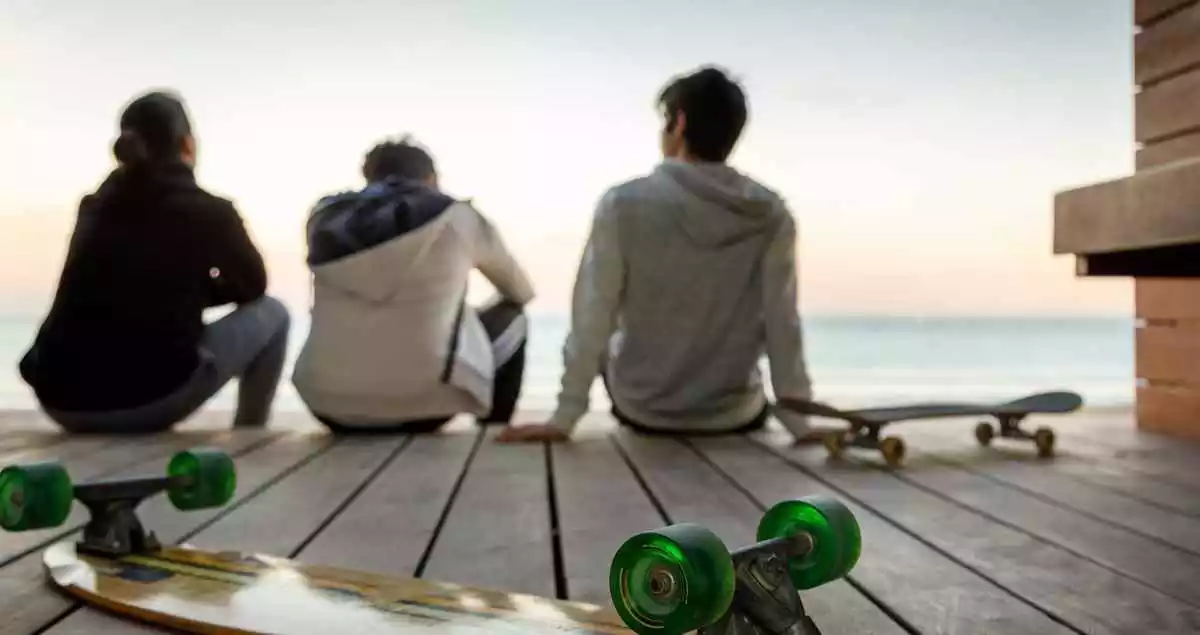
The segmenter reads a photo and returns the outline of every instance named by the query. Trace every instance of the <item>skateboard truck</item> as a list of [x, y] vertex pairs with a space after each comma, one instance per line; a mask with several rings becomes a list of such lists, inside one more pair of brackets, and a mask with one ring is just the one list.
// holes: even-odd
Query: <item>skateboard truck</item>
[[75, 498], [89, 510], [90, 520], [84, 527], [82, 540], [77, 543], [77, 550], [82, 553], [90, 553], [107, 556], [120, 556], [152, 552], [161, 548], [161, 544], [152, 531], [146, 531], [136, 513], [137, 506], [146, 499], [166, 490], [173, 485], [185, 487], [191, 482], [188, 476], [173, 477], [152, 477], [91, 483], [74, 487]]
[[59, 527], [67, 521], [75, 499], [88, 508], [90, 517], [76, 546], [79, 552], [113, 557], [152, 552], [162, 548], [154, 533], [146, 531], [136, 513], [137, 506], [149, 497], [165, 492], [176, 509], [186, 511], [223, 506], [231, 500], [236, 487], [236, 471], [231, 457], [220, 450], [197, 448], [179, 452], [171, 458], [164, 476], [102, 481], [73, 485], [65, 467], [55, 462], [47, 462], [8, 466], [0, 471], [0, 527], [11, 532]]
[[790, 560], [803, 558], [813, 552], [813, 537], [807, 533], [798, 533], [788, 537], [765, 541], [732, 553], [736, 582], [733, 602], [727, 613], [714, 624], [698, 630], [701, 635], [820, 635], [820, 630], [806, 612], [799, 594], [789, 577], [787, 564]]
[[615, 553], [609, 576], [611, 602], [626, 625], [638, 635], [680, 635], [694, 631], [704, 635], [820, 635], [820, 631], [805, 609], [799, 593], [843, 578], [856, 565], [861, 549], [861, 532], [851, 511], [841, 502], [822, 495], [778, 502], [764, 513], [756, 531], [757, 543], [730, 552], [719, 537], [706, 528], [690, 523], [676, 524], [631, 536]]
[[976, 438], [981, 445], [986, 446], [990, 444], [994, 437], [1032, 441], [1037, 448], [1039, 457], [1046, 458], [1054, 455], [1055, 434], [1049, 427], [1041, 427], [1030, 433], [1020, 425], [1027, 416], [1023, 413], [1012, 414], [1006, 413], [994, 415], [999, 425], [998, 431], [988, 422], [984, 421], [977, 424], [975, 431]]

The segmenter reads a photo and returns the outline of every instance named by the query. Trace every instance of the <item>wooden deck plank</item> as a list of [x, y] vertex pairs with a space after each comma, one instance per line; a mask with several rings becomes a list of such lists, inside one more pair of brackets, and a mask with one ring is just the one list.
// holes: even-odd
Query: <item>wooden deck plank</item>
[[308, 562], [400, 576], [413, 576], [434, 534], [444, 510], [449, 503], [455, 485], [479, 439], [479, 434], [417, 435], [370, 485], [310, 543], [298, 555], [299, 559]]
[[1088, 515], [1099, 521], [1126, 528], [1188, 551], [1194, 556], [1200, 556], [1200, 519], [1165, 510], [1159, 507], [1087, 482], [1062, 476], [1040, 466], [1017, 462], [993, 462], [981, 466], [975, 465], [967, 466], [973, 471], [1053, 503]]
[[[1029, 429], [1045, 424], [1056, 430], [1059, 440], [1055, 461], [1034, 461], [1048, 471], [1091, 483], [1167, 510], [1200, 517], [1200, 476], [1189, 487], [1178, 482], [1190, 480], [1186, 473], [1182, 477], [1173, 466], [1173, 460], [1165, 463], [1139, 457], [1123, 460], [1121, 455], [1139, 444], [1158, 444], [1164, 441], [1157, 436], [1139, 432], [1129, 420], [1133, 415], [1095, 416], [1085, 412], [1073, 418], [1034, 417], [1029, 420]], [[957, 438], [962, 447], [953, 453], [956, 457], [978, 459], [994, 454], [1005, 460], [1019, 460], [1031, 456], [1028, 445], [999, 440], [994, 447], [980, 453], [970, 440]], [[949, 430], [918, 424], [904, 434], [911, 438], [916, 449], [923, 448], [925, 435], [945, 436], [947, 445], [944, 451], [949, 451]], [[1182, 460], [1184, 470], [1192, 470], [1191, 463], [1200, 457]], [[1098, 444], [1097, 439], [1112, 438], [1108, 445]], [[971, 422], [964, 421], [961, 427], [969, 431]], [[1169, 445], [1180, 445], [1179, 440], [1168, 440]]]
[[87, 457], [118, 442], [114, 439], [94, 437], [74, 437], [61, 443], [41, 445], [24, 445], [16, 444], [0, 451], [0, 465], [9, 465], [29, 462], [52, 461], [63, 462], [69, 466], [75, 463], [74, 457]]
[[51, 432], [31, 432], [18, 431], [6, 433], [0, 440], [0, 452], [8, 453], [19, 450], [32, 449], [46, 449], [58, 446], [80, 438], [75, 436]]
[[[42, 553], [38, 548], [0, 570], [0, 613], [6, 617], [0, 621], [0, 635], [27, 635], [35, 632], [71, 613], [79, 605], [53, 589], [46, 582], [42, 564]], [[265, 437], [259, 434], [233, 434], [218, 435], [213, 445], [234, 453], [244, 448], [252, 448], [244, 459], [239, 456], [239, 482], [233, 505], [247, 496], [264, 481], [267, 472], [274, 466], [278, 469], [279, 457], [291, 446], [285, 442], [277, 442], [261, 447], [256, 447]], [[184, 536], [178, 525], [190, 521], [189, 529], [222, 512], [219, 510], [204, 510], [185, 514], [174, 510], [163, 498], [158, 497], [143, 504], [139, 510], [140, 515], [162, 540], [172, 543]], [[117, 477], [134, 476], [155, 468], [160, 459], [152, 458], [117, 473]], [[310, 447], [304, 451], [308, 455], [314, 450]], [[79, 535], [77, 530], [70, 535]]]
[[[850, 501], [844, 501], [856, 516], [863, 536], [862, 556], [850, 577], [909, 623], [919, 632], [940, 633], [1050, 634], [1074, 632], [990, 580], [972, 571], [892, 524], [884, 518]], [[776, 501], [816, 494], [822, 494], [844, 499], [838, 492], [787, 465], [778, 457], [740, 438], [725, 440], [694, 440], [690, 443], [724, 472], [738, 482], [764, 506]]]
[[[731, 550], [754, 543], [757, 525], [762, 513], [751, 500], [682, 443], [667, 439], [641, 437], [621, 431], [615, 436], [667, 514], [671, 523], [693, 522], [706, 526], [720, 537]], [[906, 631], [876, 605], [845, 581], [837, 581], [804, 593], [804, 600], [809, 612], [824, 632], [865, 634], [880, 633], [898, 634]]]
[[789, 448], [787, 438], [775, 436], [764, 442], [807, 474], [829, 485], [847, 498], [881, 515], [984, 574], [1025, 599], [1086, 633], [1124, 633], [1136, 635], [1152, 632], [1192, 632], [1200, 628], [1200, 610], [1142, 583], [1011, 527], [999, 524], [978, 511], [968, 509], [880, 470], [857, 463], [827, 461], [823, 448]]
[[1069, 509], [1092, 518], [1096, 522], [1124, 528], [1196, 556], [1200, 556], [1200, 519], [1174, 512], [1090, 482], [1058, 472], [1055, 468], [1056, 461], [1041, 461], [1031, 458], [1027, 452], [1020, 452], [1004, 446], [977, 450], [974, 457], [963, 457], [960, 450], [944, 454], [938, 452], [938, 438], [922, 437], [922, 452], [935, 453], [948, 463], [1054, 505]]
[[1039, 472], [1053, 474], [1057, 478], [1067, 478], [1111, 491], [1148, 505], [1152, 505], [1166, 511], [1200, 519], [1200, 492], [1148, 474], [1115, 460], [1105, 451], [1088, 451], [1070, 439], [1063, 442], [1052, 462], [1035, 459], [1027, 446], [998, 440], [992, 448], [979, 448], [961, 439], [944, 439], [941, 446], [938, 441], [928, 442], [928, 431], [918, 435], [906, 435], [917, 450], [931, 450], [936, 447], [939, 456], [970, 463], [1005, 461], [1036, 465]]
[[[1059, 459], [1046, 465], [1061, 465], [1077, 474], [1096, 473], [1095, 478], [1113, 483], [1113, 471], [1131, 476], [1124, 486], [1125, 490], [1142, 491], [1145, 498], [1168, 497], [1181, 489], [1190, 493], [1186, 496], [1194, 505], [1200, 489], [1200, 445], [1139, 431], [1131, 422], [1132, 414], [1094, 415], [1085, 412], [1071, 417], [1032, 416], [1024, 426], [1030, 431], [1044, 425], [1054, 429], [1058, 438], [1056, 453]], [[976, 418], [956, 418], [933, 421], [916, 421], [888, 428], [886, 434], [896, 434], [906, 439], [912, 452], [917, 453], [933, 442], [943, 452], [952, 452], [957, 456], [979, 456], [978, 445], [971, 434]], [[997, 439], [994, 448], [1011, 448], [1010, 457], [1033, 456], [1033, 444]], [[1158, 488], [1159, 483], [1171, 483], [1174, 487]]]
[[[293, 470], [283, 468], [283, 479], [220, 516], [218, 520], [187, 540], [190, 545], [215, 551], [234, 550], [284, 556], [294, 555], [337, 512], [340, 507], [366, 480], [395, 455], [404, 439], [354, 439], [339, 440], [317, 454], [314, 445], [301, 446], [299, 467]], [[161, 631], [135, 624], [89, 608], [75, 612], [47, 631], [47, 635], [111, 633], [157, 633]]]
[[200, 548], [215, 550], [235, 550], [289, 557], [309, 539], [365, 480], [397, 451], [405, 439], [397, 437], [384, 439], [366, 438], [349, 438], [340, 440], [292, 473], [190, 540], [190, 544]]
[[1138, 431], [1133, 425], [1122, 425], [1110, 419], [1098, 419], [1094, 421], [1083, 421], [1055, 426], [1060, 446], [1067, 452], [1095, 459], [1109, 465], [1134, 471], [1200, 492], [1200, 444]]
[[608, 574], [613, 555], [623, 542], [634, 534], [664, 526], [668, 523], [658, 512], [607, 435], [596, 435], [553, 446], [553, 471], [567, 591], [569, 599], [607, 606], [611, 605], [608, 583]]
[[425, 567], [420, 573], [426, 579], [472, 585], [513, 592], [523, 592], [552, 598], [556, 597], [555, 568], [551, 532], [546, 464], [547, 449], [541, 446], [524, 444], [510, 445], [495, 443], [489, 431], [468, 468], [460, 490], [454, 500]]
[[1089, 518], [957, 467], [926, 465], [922, 469], [897, 472], [898, 478], [917, 485], [957, 503], [985, 514], [997, 521], [1006, 522], [1022, 530], [1145, 583], [1184, 601], [1200, 606], [1200, 557], [1183, 553], [1123, 528], [1096, 522]]
[[273, 487], [275, 480], [288, 475], [291, 470], [299, 469], [316, 458], [334, 442], [329, 435], [290, 434], [281, 437], [267, 445], [235, 458], [238, 472], [238, 483], [234, 500], [223, 508], [200, 510], [184, 513], [175, 509], [166, 497], [157, 497], [143, 504], [139, 512], [148, 524], [154, 528], [163, 542], [173, 542], [183, 539], [218, 518], [222, 519], [242, 506], [254, 501], [263, 493], [263, 488]]
[[1071, 460], [1076, 457], [1067, 457], [1067, 460], [1056, 460], [1051, 467], [1057, 472], [1084, 480], [1148, 503], [1196, 518], [1200, 518], [1200, 496], [1193, 490], [1165, 481], [1154, 479], [1142, 473], [1121, 467], [1085, 460]]
[[[1162, 450], [1169, 456], [1176, 457], [1188, 462], [1200, 457], [1200, 441], [1190, 441], [1160, 434], [1149, 433], [1136, 426], [1135, 412], [1086, 415], [1061, 419], [1054, 427], [1069, 438], [1087, 442], [1091, 446], [1096, 446], [1118, 450]], [[1043, 418], [1048, 424], [1051, 418]]]

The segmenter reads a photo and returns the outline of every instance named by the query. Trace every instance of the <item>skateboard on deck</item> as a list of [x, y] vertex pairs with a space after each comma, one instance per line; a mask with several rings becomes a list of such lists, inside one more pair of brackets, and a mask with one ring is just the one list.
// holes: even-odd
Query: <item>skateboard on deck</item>
[[1043, 426], [1031, 432], [1020, 426], [1024, 419], [1033, 414], [1066, 414], [1078, 410], [1083, 404], [1082, 396], [1072, 392], [1044, 392], [1003, 403], [991, 404], [969, 403], [929, 403], [890, 407], [849, 410], [840, 410], [822, 403], [781, 399], [777, 407], [810, 415], [842, 420], [849, 424], [848, 430], [829, 433], [823, 441], [831, 457], [840, 457], [848, 447], [878, 449], [889, 466], [896, 467], [902, 463], [906, 453], [904, 440], [896, 436], [879, 437], [882, 429], [890, 424], [904, 421], [971, 416], [985, 416], [994, 419], [998, 426], [989, 421], [980, 421], [975, 428], [975, 437], [980, 445], [988, 447], [996, 437], [1034, 442], [1039, 457], [1048, 458], [1054, 455], [1055, 435], [1051, 428]]
[[677, 524], [632, 536], [617, 549], [609, 570], [611, 608], [438, 582], [311, 565], [267, 555], [212, 551], [163, 545], [135, 514], [140, 502], [164, 492], [178, 511], [223, 507], [232, 500], [237, 482], [233, 459], [220, 451], [200, 448], [180, 452], [169, 460], [165, 476], [73, 484], [64, 466], [53, 462], [9, 466], [0, 471], [0, 527], [11, 532], [59, 527], [65, 523], [75, 500], [91, 512], [81, 536], [51, 544], [42, 555], [47, 576], [62, 592], [121, 617], [191, 633], [325, 634], [334, 632], [393, 634], [428, 633], [626, 633], [674, 635], [695, 631], [708, 635], [773, 634], [819, 635], [820, 631], [806, 612], [799, 593], [844, 577], [857, 564], [862, 535], [853, 514], [840, 502], [823, 496], [786, 500], [771, 507], [759, 521], [756, 544], [730, 552], [714, 533], [696, 524]]

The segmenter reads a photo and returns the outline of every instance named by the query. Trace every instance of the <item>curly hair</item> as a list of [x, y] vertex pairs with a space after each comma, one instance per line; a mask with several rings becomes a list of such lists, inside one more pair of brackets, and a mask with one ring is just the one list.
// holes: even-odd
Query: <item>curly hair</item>
[[366, 154], [362, 169], [363, 176], [369, 182], [384, 180], [390, 177], [424, 181], [436, 173], [434, 161], [427, 151], [413, 142], [411, 136], [406, 135], [398, 140], [388, 140], [378, 143]]

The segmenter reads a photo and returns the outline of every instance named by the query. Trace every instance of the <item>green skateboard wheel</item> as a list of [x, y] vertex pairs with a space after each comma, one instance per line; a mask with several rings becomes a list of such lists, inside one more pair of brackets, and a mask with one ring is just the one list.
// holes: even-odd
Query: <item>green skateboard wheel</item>
[[806, 557], [790, 559], [788, 565], [793, 585], [799, 590], [811, 589], [843, 577], [853, 569], [861, 553], [861, 532], [853, 513], [839, 501], [825, 496], [811, 496], [800, 499], [783, 501], [770, 508], [760, 521], [757, 532], [757, 540], [762, 541], [791, 536], [798, 532], [807, 532], [813, 538], [813, 549]]
[[74, 492], [72, 483], [64, 467], [54, 461], [33, 464], [9, 466], [0, 471], [0, 526], [7, 531], [14, 532], [57, 527], [65, 521], [71, 510]]
[[172, 482], [168, 489], [168, 495], [171, 502], [178, 510], [185, 511], [222, 506], [232, 498], [236, 488], [236, 471], [232, 458], [224, 452], [208, 449], [193, 449], [180, 452], [173, 456], [168, 466], [167, 473]]
[[617, 612], [628, 627], [638, 634], [680, 635], [712, 624], [725, 614], [732, 602], [735, 586], [735, 577], [731, 555], [721, 540], [709, 530], [694, 524], [676, 524], [659, 530], [640, 533], [627, 540], [615, 553], [610, 569], [610, 594]]

